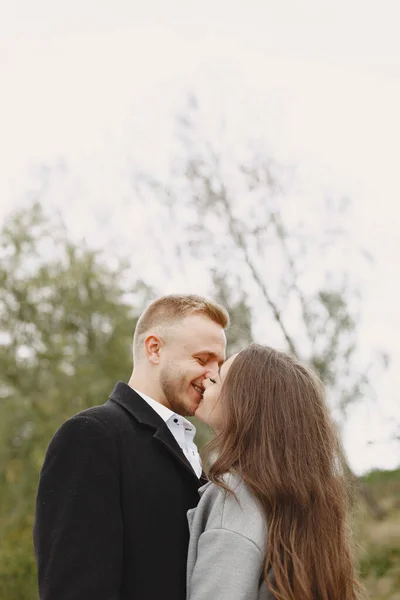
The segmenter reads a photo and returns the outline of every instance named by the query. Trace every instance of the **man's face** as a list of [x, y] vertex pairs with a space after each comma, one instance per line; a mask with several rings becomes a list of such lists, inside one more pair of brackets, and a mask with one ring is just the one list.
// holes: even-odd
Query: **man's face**
[[193, 416], [202, 398], [204, 379], [217, 377], [219, 369], [223, 362], [225, 357], [226, 338], [223, 328], [204, 315], [190, 315], [181, 321], [163, 346], [160, 355], [160, 361], [159, 384], [164, 397], [165, 403], [171, 410], [183, 416]]

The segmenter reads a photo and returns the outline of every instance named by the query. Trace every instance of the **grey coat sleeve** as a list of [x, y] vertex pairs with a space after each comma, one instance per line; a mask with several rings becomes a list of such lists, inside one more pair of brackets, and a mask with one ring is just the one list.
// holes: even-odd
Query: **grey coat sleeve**
[[257, 600], [259, 596], [259, 589], [263, 576], [263, 558], [257, 546], [252, 541], [236, 532], [224, 529], [212, 529], [203, 533], [199, 538], [197, 556], [191, 577], [188, 583], [188, 600], [209, 600], [214, 597], [220, 600]]

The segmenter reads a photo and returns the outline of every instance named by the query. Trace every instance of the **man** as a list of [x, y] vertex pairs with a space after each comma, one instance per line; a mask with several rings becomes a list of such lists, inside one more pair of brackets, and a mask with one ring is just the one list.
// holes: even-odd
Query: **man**
[[202, 398], [204, 379], [215, 377], [225, 357], [227, 313], [222, 307], [201, 297], [170, 295], [154, 301], [139, 318], [134, 337], [134, 369], [128, 385], [119, 381], [105, 405], [88, 409], [69, 419], [56, 433], [47, 451], [39, 482], [34, 532], [34, 542], [41, 600], [186, 600], [186, 567], [188, 540], [187, 510], [197, 505], [201, 471], [200, 461], [193, 440], [195, 429], [183, 416], [194, 414]]

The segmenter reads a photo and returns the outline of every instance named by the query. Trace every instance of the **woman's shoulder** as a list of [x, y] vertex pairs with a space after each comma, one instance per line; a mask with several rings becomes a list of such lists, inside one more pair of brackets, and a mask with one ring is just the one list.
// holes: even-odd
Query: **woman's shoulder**
[[258, 500], [240, 475], [233, 474], [226, 475], [226, 484], [233, 493], [225, 493], [223, 515], [223, 527], [229, 529], [236, 530], [246, 536], [246, 532], [252, 531], [253, 525], [257, 531], [261, 528], [266, 527], [266, 520], [265, 515]]
[[196, 511], [196, 518], [201, 521], [204, 529], [213, 529], [220, 528], [234, 532], [250, 539], [264, 552], [266, 543], [266, 519], [259, 503], [242, 478], [236, 474], [226, 474], [223, 478], [224, 482], [233, 493], [228, 492], [216, 484], [209, 482], [199, 490], [201, 495], [200, 501]]

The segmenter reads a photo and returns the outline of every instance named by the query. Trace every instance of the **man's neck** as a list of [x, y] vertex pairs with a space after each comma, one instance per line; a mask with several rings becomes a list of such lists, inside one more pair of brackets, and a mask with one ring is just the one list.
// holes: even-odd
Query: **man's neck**
[[131, 388], [136, 390], [142, 393], [161, 404], [165, 404], [160, 397], [160, 393], [156, 386], [152, 385], [148, 378], [144, 378], [134, 371], [128, 383]]

